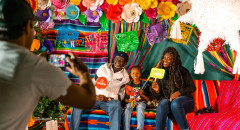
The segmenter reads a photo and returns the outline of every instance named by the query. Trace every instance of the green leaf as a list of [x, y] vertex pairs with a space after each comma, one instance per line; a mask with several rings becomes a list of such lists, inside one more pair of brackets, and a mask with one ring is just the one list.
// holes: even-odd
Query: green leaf
[[140, 21], [142, 21], [144, 23], [148, 24], [149, 22], [149, 21], [147, 17], [143, 12], [140, 17]]
[[106, 17], [105, 13], [103, 13], [99, 20], [100, 23], [104, 30], [108, 30], [109, 25], [109, 21]]
[[86, 20], [85, 15], [79, 14], [79, 17], [78, 18], [81, 23], [85, 25], [86, 24]]
[[178, 19], [178, 14], [176, 12], [175, 15], [172, 19], [175, 21]]
[[162, 15], [157, 15], [156, 19], [160, 18], [161, 16]]

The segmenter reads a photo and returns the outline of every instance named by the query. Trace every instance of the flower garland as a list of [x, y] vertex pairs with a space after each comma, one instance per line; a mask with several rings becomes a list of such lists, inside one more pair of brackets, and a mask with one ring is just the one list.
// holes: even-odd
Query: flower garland
[[[78, 20], [84, 24], [87, 22], [99, 22], [100, 18], [109, 20], [113, 23], [117, 23], [123, 19], [128, 23], [138, 22], [139, 20], [145, 23], [149, 23], [148, 19], [143, 19], [146, 18], [153, 19], [161, 17], [166, 20], [175, 17], [175, 8], [178, 3], [182, 3], [178, 0], [38, 0], [36, 5], [38, 8], [37, 15], [44, 20], [40, 23], [48, 23], [46, 24], [42, 24], [41, 30], [46, 29], [53, 27], [49, 21], [55, 18], [59, 20], [67, 18], [67, 19], [74, 20], [80, 19]], [[35, 0], [27, 0], [28, 2]]]

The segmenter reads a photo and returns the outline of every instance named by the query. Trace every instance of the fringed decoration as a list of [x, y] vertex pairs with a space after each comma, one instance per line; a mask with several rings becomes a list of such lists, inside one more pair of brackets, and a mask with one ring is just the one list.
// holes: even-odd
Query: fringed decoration
[[172, 26], [172, 28], [170, 34], [170, 38], [177, 39], [182, 39], [181, 29], [180, 25], [180, 21], [178, 20], [176, 20]]
[[195, 58], [194, 71], [195, 69], [194, 73], [197, 74], [203, 74], [205, 71], [203, 57], [203, 53], [202, 55], [203, 51], [199, 51], [196, 60]]
[[240, 54], [239, 56], [240, 52], [240, 51], [237, 51], [237, 54], [235, 62], [233, 68], [233, 72], [231, 73], [236, 74], [240, 74]]

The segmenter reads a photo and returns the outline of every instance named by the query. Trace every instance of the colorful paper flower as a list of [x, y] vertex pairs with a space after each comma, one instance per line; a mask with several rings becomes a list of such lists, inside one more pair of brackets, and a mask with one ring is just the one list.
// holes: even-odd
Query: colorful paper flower
[[146, 10], [145, 9], [145, 14], [148, 18], [152, 19], [153, 17], [155, 19], [156, 18], [158, 14], [157, 13], [157, 8], [150, 8]]
[[69, 1], [70, 0], [52, 0], [52, 4], [58, 9], [62, 9], [66, 7], [68, 5]]
[[52, 10], [51, 12], [50, 8], [46, 8], [45, 10], [37, 10], [37, 14], [35, 14], [43, 20], [40, 22], [48, 22], [46, 23], [50, 22], [50, 18], [52, 15]]
[[40, 40], [36, 39], [33, 39], [33, 41], [30, 48], [30, 51], [38, 50], [40, 47]]
[[177, 0], [158, 0], [159, 3], [164, 2], [171, 2], [176, 5], [179, 3], [181, 3], [182, 0], [181, 1]]
[[96, 10], [98, 6], [101, 6], [103, 4], [104, 0], [83, 0], [82, 2], [83, 6], [88, 7], [92, 10]]
[[81, 2], [81, 0], [70, 0], [70, 3], [73, 5], [79, 5]]
[[125, 5], [128, 4], [132, 2], [132, 0], [119, 0], [119, 4], [121, 5]]
[[80, 12], [78, 7], [74, 5], [70, 5], [67, 9], [66, 7], [66, 17], [70, 19], [70, 20], [74, 20], [78, 18], [79, 14], [79, 12]]
[[106, 13], [107, 13], [107, 9], [109, 5], [105, 0], [101, 6], [100, 6], [103, 12]]
[[162, 16], [162, 18], [167, 20], [168, 19], [174, 16], [175, 14], [175, 9], [176, 5], [175, 5], [171, 2], [161, 2], [158, 7], [158, 14]]
[[192, 7], [191, 3], [187, 0], [182, 3], [177, 4], [176, 9], [176, 13], [178, 14], [178, 18], [179, 17], [187, 13]]
[[136, 2], [139, 3], [140, 7], [144, 10], [151, 8], [156, 8], [158, 4], [158, 0], [140, 0]]
[[49, 52], [47, 53], [51, 53], [53, 50], [53, 46], [51, 42], [47, 39], [44, 39], [44, 42], [41, 43], [42, 47], [43, 45], [42, 49], [44, 49], [45, 46]]
[[89, 9], [88, 8], [86, 12], [87, 18], [87, 20], [90, 22], [98, 22], [100, 17], [102, 16], [102, 11], [100, 7], [99, 8], [99, 5], [97, 9], [93, 11]]
[[80, 12], [85, 12], [87, 9], [88, 8], [82, 5], [84, 4], [81, 3], [78, 5]]
[[179, 3], [181, 3], [181, 1], [177, 0], [172, 0], [172, 3], [176, 5]]
[[116, 5], [118, 2], [118, 0], [106, 0], [107, 3], [110, 4]]
[[131, 3], [133, 4], [126, 4], [123, 9], [122, 16], [122, 17], [127, 23], [138, 22], [139, 20], [140, 15], [142, 14], [142, 10], [139, 6], [139, 4], [135, 3]]
[[38, 9], [41, 10], [45, 10], [45, 9], [50, 7], [52, 2], [52, 0], [38, 0]]
[[122, 15], [123, 10], [122, 6], [118, 4], [114, 5], [109, 5], [107, 10], [106, 17], [107, 19], [113, 21], [111, 22], [116, 23], [122, 20], [121, 13]]
[[55, 24], [54, 24], [53, 20], [52, 21], [51, 19], [49, 23], [45, 23], [43, 22], [39, 24], [40, 30], [48, 30], [49, 28], [53, 28]]

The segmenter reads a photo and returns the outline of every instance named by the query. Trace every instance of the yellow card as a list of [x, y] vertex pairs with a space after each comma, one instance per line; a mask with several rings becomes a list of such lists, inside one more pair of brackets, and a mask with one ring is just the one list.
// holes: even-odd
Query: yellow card
[[165, 71], [164, 69], [154, 68], [152, 68], [151, 71], [150, 76], [151, 78], [155, 78], [162, 79], [164, 77]]

